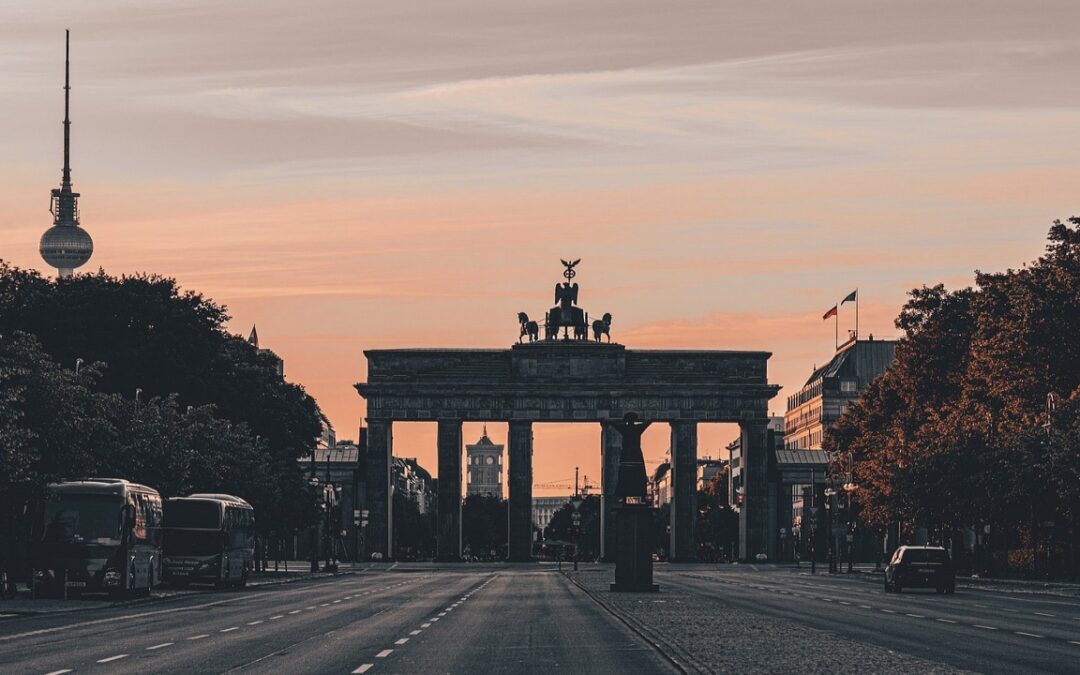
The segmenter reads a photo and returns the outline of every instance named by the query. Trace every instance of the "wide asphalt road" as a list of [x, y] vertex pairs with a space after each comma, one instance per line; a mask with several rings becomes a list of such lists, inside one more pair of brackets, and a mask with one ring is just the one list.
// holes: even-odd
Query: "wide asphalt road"
[[463, 566], [384, 570], [228, 592], [209, 592], [125, 606], [0, 619], [0, 673], [214, 673], [235, 672], [320, 673], [381, 673], [672, 672], [670, 665], [650, 646], [561, 575], [541, 566], [485, 567]]
[[1007, 593], [960, 587], [953, 596], [938, 595], [932, 590], [906, 590], [900, 595], [884, 592], [880, 583], [871, 583], [857, 575], [808, 574], [780, 568], [680, 566], [658, 566], [656, 577], [662, 588], [676, 589], [714, 600], [718, 615], [728, 606], [786, 620], [892, 650], [960, 668], [989, 673], [1042, 672], [1080, 672], [1080, 602], [1074, 599], [1029, 593]]

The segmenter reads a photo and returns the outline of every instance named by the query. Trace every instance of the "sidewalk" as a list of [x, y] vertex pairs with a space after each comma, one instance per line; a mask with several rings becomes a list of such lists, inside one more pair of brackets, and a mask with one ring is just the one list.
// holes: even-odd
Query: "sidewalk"
[[[233, 589], [215, 589], [210, 586], [197, 586], [181, 589], [163, 585], [155, 588], [149, 596], [125, 599], [113, 599], [100, 593], [66, 600], [52, 598], [31, 599], [29, 591], [22, 587], [15, 599], [0, 600], [0, 619], [23, 615], [51, 614], [103, 608], [127, 606], [194, 595], [227, 591]], [[371, 567], [371, 563], [362, 564], [340, 563], [337, 572], [323, 572], [320, 563], [320, 572], [310, 573], [310, 561], [288, 561], [288, 573], [282, 563], [276, 573], [270, 565], [268, 572], [253, 572], [248, 581], [247, 588], [278, 585], [308, 579], [329, 577], [337, 575], [361, 573]]]

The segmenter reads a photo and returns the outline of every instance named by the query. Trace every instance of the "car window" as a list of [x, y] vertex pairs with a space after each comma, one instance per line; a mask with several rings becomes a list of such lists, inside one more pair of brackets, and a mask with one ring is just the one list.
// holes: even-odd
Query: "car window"
[[947, 552], [941, 549], [907, 549], [903, 555], [903, 561], [907, 563], [946, 563], [950, 561]]

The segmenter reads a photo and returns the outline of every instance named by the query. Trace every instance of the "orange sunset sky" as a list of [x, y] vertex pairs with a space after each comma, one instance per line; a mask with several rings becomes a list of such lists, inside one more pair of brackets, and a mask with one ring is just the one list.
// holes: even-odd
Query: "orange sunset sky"
[[[36, 250], [40, 235], [51, 223], [47, 195], [60, 179], [64, 27], [72, 30], [73, 175], [85, 226], [97, 245], [86, 271], [159, 272], [228, 306], [237, 334], [257, 324], [262, 343], [284, 357], [287, 377], [314, 395], [342, 438], [353, 438], [365, 410], [352, 385], [365, 379], [364, 349], [394, 347], [504, 347], [517, 340], [517, 311], [541, 317], [561, 276], [560, 257], [580, 257], [581, 304], [592, 314], [613, 313], [612, 337], [630, 347], [771, 350], [770, 380], [783, 386], [772, 411], [833, 353], [833, 325], [820, 315], [855, 287], [860, 288], [862, 333], [888, 338], [907, 289], [922, 284], [968, 285], [974, 270], [1016, 266], [1040, 254], [1050, 220], [1080, 212], [1080, 42], [1080, 3], [821, 0], [816, 2], [436, 0], [386, 3], [183, 0], [17, 1], [0, 4], [0, 258], [47, 271]], [[599, 428], [537, 425], [535, 482], [599, 473]], [[395, 425], [395, 452], [435, 469], [435, 425]], [[723, 426], [702, 430], [698, 454], [716, 456], [737, 430]], [[655, 464], [667, 448], [666, 430], [655, 426], [646, 437], [646, 458]], [[853, 325], [849, 304], [841, 314], [841, 331]], [[479, 437], [479, 425], [467, 424], [466, 442]], [[505, 425], [490, 425], [496, 442], [505, 438]]]

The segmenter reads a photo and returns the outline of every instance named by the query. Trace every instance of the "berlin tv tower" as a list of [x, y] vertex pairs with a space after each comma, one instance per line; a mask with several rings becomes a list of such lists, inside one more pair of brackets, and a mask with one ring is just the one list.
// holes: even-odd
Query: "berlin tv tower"
[[79, 225], [78, 194], [72, 191], [70, 162], [70, 132], [69, 105], [70, 81], [70, 40], [69, 31], [66, 31], [65, 50], [65, 117], [63, 122], [64, 134], [64, 159], [61, 186], [51, 191], [50, 211], [54, 217], [54, 224], [41, 237], [39, 251], [45, 262], [57, 269], [59, 277], [70, 277], [75, 269], [88, 261], [93, 253], [93, 242], [91, 236]]

